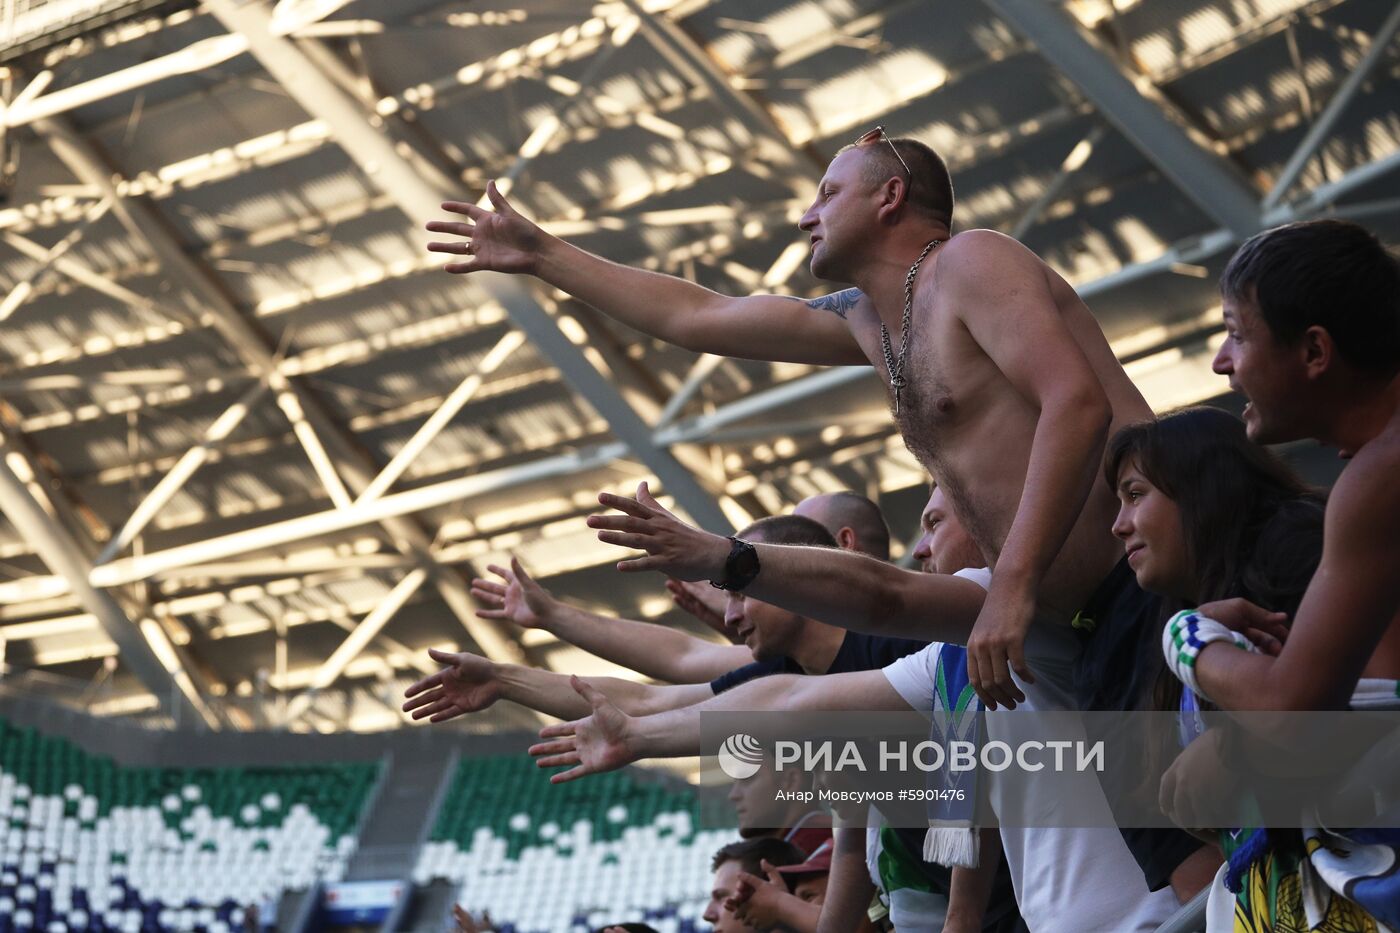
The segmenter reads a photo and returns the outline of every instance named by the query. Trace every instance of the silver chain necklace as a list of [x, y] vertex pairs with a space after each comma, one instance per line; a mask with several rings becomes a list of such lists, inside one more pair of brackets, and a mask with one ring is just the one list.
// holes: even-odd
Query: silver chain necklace
[[932, 249], [944, 241], [935, 238], [927, 244], [919, 256], [909, 269], [904, 286], [904, 305], [901, 329], [900, 351], [898, 361], [894, 358], [889, 331], [882, 321], [881, 328], [884, 358], [894, 395], [895, 415], [899, 414], [901, 390], [907, 383], [905, 372], [911, 327], [912, 301], [912, 290], [914, 281], [920, 266]]

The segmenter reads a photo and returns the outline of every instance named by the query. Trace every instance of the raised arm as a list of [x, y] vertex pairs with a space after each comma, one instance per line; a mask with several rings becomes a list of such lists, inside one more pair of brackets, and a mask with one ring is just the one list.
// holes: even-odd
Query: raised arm
[[[876, 635], [965, 643], [986, 593], [974, 582], [950, 575], [922, 573], [898, 568], [865, 555], [839, 549], [756, 543], [760, 567], [757, 577], [744, 590], [745, 595], [831, 625]], [[727, 539], [690, 526], [656, 503], [643, 482], [635, 499], [607, 494], [599, 495], [600, 503], [618, 510], [623, 514], [591, 516], [588, 521], [602, 541], [647, 552], [647, 556], [623, 561], [617, 566], [624, 571], [656, 570], [683, 579], [722, 579], [731, 545]]]
[[[1243, 652], [1228, 645], [1206, 644], [1195, 661], [1195, 675], [1203, 691], [1221, 708], [1236, 710], [1345, 710], [1361, 675], [1394, 678], [1400, 671], [1400, 554], [1400, 489], [1394, 482], [1394, 465], [1377, 462], [1364, 447], [1335, 485], [1326, 508], [1323, 555], [1277, 657]], [[1381, 643], [1388, 649], [1376, 670], [1366, 670]], [[1214, 603], [1199, 608], [1202, 615], [1212, 616]]]
[[875, 930], [866, 913], [875, 891], [866, 863], [866, 833], [863, 827], [838, 824], [834, 827], [833, 853], [827, 890], [817, 928], [818, 933], [848, 933], [853, 930], [865, 933]]
[[729, 297], [680, 278], [615, 264], [551, 236], [516, 211], [491, 183], [486, 188], [491, 210], [464, 202], [444, 202], [442, 210], [465, 217], [460, 221], [430, 221], [427, 230], [449, 235], [456, 239], [429, 243], [428, 250], [467, 257], [444, 266], [449, 273], [488, 271], [534, 275], [625, 324], [664, 341], [700, 352], [743, 358], [827, 364], [869, 364], [845, 323], [846, 312], [864, 297], [855, 289], [811, 300], [775, 296]]
[[703, 702], [647, 716], [633, 717], [599, 690], [574, 677], [574, 686], [592, 709], [587, 717], [540, 730], [545, 741], [529, 749], [541, 768], [572, 764], [571, 770], [550, 777], [554, 784], [617, 768], [647, 757], [680, 757], [698, 755], [701, 750], [701, 714], [714, 712], [859, 710], [880, 711], [902, 711], [910, 708], [880, 670], [818, 676], [776, 675], [756, 679]]
[[940, 299], [956, 310], [974, 340], [1027, 402], [1039, 410], [1021, 499], [995, 566], [986, 599], [968, 644], [970, 682], [989, 710], [1025, 699], [1010, 677], [1010, 667], [1027, 682], [1034, 679], [1024, 659], [1024, 641], [1035, 614], [1036, 595], [1045, 574], [1083, 510], [1102, 457], [1113, 412], [1107, 394], [1058, 309], [1041, 263], [1015, 240], [990, 231], [971, 231], [954, 238], [944, 249], [938, 265]]
[[743, 646], [718, 644], [666, 626], [595, 614], [556, 599], [526, 572], [518, 560], [512, 558], [510, 569], [491, 564], [487, 569], [501, 578], [501, 582], [479, 578], [472, 581], [472, 596], [486, 608], [478, 611], [478, 616], [542, 629], [571, 644], [604, 659], [655, 679], [680, 684], [706, 683], [753, 660], [750, 650]]
[[[442, 670], [419, 681], [408, 688], [403, 709], [417, 721], [426, 718], [436, 723], [486, 709], [502, 698], [556, 718], [571, 719], [588, 715], [592, 709], [572, 685], [570, 676], [511, 664], [499, 664], [469, 652], [451, 653], [430, 649], [429, 656], [446, 666]], [[612, 677], [592, 677], [587, 682], [607, 695], [617, 707], [630, 715], [643, 716], [702, 701], [714, 695], [707, 684], [675, 686], [643, 684]]]

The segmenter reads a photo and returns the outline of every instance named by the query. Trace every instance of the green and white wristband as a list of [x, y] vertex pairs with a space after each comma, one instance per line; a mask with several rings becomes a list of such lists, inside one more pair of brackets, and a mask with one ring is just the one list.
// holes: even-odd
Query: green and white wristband
[[1166, 663], [1173, 674], [1198, 696], [1209, 699], [1198, 683], [1195, 669], [1198, 656], [1206, 645], [1219, 641], [1229, 642], [1237, 648], [1254, 653], [1260, 653], [1258, 648], [1244, 635], [1192, 610], [1184, 610], [1171, 617], [1163, 632], [1163, 650]]

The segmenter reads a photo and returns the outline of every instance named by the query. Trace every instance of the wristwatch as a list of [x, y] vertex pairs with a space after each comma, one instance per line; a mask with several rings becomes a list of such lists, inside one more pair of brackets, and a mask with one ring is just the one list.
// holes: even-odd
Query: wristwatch
[[758, 575], [760, 568], [757, 552], [753, 544], [730, 535], [731, 548], [725, 562], [723, 578], [710, 581], [712, 586], [727, 591], [739, 591], [749, 585]]

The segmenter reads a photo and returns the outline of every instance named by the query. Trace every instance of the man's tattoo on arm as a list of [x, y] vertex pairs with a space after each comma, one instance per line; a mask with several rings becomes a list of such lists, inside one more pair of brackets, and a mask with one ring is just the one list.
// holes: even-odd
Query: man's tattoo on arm
[[845, 319], [849, 310], [856, 305], [863, 295], [858, 288], [850, 288], [837, 293], [830, 294], [811, 299], [791, 299], [801, 301], [813, 309], [829, 311]]

